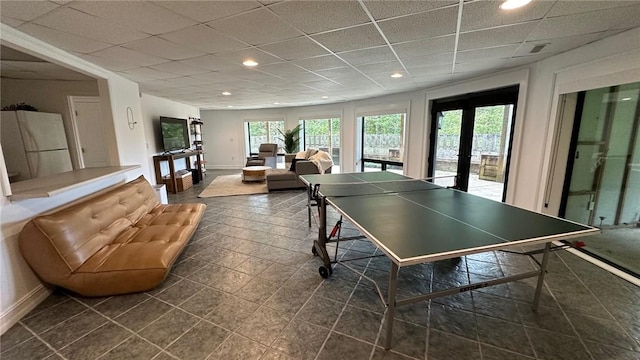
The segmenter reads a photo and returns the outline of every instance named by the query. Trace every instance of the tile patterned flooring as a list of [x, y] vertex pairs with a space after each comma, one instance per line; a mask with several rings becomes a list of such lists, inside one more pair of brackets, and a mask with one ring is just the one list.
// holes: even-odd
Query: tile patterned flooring
[[[169, 196], [170, 202], [204, 201], [208, 206], [201, 226], [163, 284], [150, 292], [102, 298], [84, 298], [58, 290], [0, 337], [1, 359], [156, 359], [390, 359], [487, 359], [600, 359], [640, 359], [640, 289], [566, 252], [553, 253], [540, 308], [535, 314], [530, 308], [535, 281], [522, 281], [460, 294], [398, 308], [394, 329], [394, 345], [391, 351], [383, 351], [383, 307], [371, 285], [343, 267], [337, 268], [331, 278], [324, 280], [318, 275], [319, 260], [310, 254], [312, 240], [316, 237], [315, 229], [307, 227], [306, 196], [305, 191], [285, 191], [256, 195], [201, 199], [196, 197], [216, 175], [234, 173], [238, 171], [209, 171], [207, 179], [186, 192]], [[502, 252], [491, 252], [401, 270], [399, 283], [404, 294], [462, 284], [533, 268], [531, 259]], [[382, 257], [353, 263], [385, 288], [389, 261]], [[346, 243], [339, 254], [347, 257], [376, 251], [367, 241]]]

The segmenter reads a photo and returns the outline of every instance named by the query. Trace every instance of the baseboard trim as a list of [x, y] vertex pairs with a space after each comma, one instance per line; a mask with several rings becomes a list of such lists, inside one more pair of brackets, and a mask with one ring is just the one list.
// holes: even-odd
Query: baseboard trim
[[43, 301], [51, 294], [51, 290], [40, 284], [30, 292], [10, 307], [0, 315], [0, 334], [3, 334], [34, 308]]

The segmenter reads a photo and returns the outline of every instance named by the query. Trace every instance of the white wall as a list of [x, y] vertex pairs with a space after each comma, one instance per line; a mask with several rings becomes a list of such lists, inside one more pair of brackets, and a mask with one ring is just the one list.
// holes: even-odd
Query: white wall
[[63, 118], [71, 156], [74, 168], [79, 168], [78, 153], [70, 114], [67, 100], [67, 96], [98, 96], [99, 93], [97, 81], [93, 80], [89, 81], [69, 81], [35, 80], [9, 79], [3, 78], [0, 84], [1, 93], [0, 102], [0, 107], [2, 107], [23, 102], [33, 106], [42, 112], [56, 113], [61, 114]]
[[[147, 150], [148, 164], [152, 172], [150, 181], [155, 184], [155, 176], [154, 172], [152, 156], [163, 152], [161, 136], [159, 124], [159, 117], [164, 116], [185, 119], [191, 117], [200, 118], [200, 112], [199, 108], [150, 95], [142, 94], [141, 100], [142, 108], [142, 119], [145, 129], [145, 137], [147, 140], [145, 144]], [[176, 170], [185, 168], [184, 161], [181, 160], [176, 162]], [[163, 174], [168, 173], [168, 166], [164, 161], [161, 165]], [[205, 151], [208, 149], [205, 144]], [[207, 130], [206, 126], [203, 131]]]
[[[412, 92], [377, 98], [333, 104], [286, 108], [251, 110], [200, 110], [204, 124], [203, 130], [208, 163], [207, 168], [230, 169], [238, 169], [245, 165], [246, 151], [244, 144], [245, 121], [266, 120], [284, 120], [286, 129], [294, 128], [300, 119], [341, 117], [341, 172], [353, 172], [359, 167], [356, 157], [356, 140], [358, 135], [356, 117], [377, 112], [396, 111], [407, 112], [408, 117], [424, 117], [424, 92]], [[405, 158], [421, 158], [420, 153], [425, 141], [421, 135], [424, 127], [423, 120], [408, 124], [407, 133], [407, 152]], [[422, 177], [422, 166], [408, 163], [405, 171], [411, 176]]]

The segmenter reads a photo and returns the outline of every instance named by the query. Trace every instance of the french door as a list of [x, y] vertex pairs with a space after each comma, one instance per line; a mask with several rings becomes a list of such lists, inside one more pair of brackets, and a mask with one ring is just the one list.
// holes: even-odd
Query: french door
[[518, 86], [443, 99], [435, 100], [432, 105], [432, 122], [429, 161], [429, 177], [435, 177], [434, 183], [444, 186], [450, 186], [480, 196], [503, 202], [506, 194], [506, 186], [510, 155], [512, 133], [518, 93]]

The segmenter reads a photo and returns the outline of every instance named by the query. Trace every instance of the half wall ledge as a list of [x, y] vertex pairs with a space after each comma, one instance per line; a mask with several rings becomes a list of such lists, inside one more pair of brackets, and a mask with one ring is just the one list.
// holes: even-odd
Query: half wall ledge
[[51, 197], [68, 191], [72, 191], [76, 188], [115, 175], [121, 174], [142, 167], [139, 165], [133, 165], [129, 166], [115, 166], [87, 168], [70, 171], [39, 178], [35, 178], [10, 184], [12, 194], [7, 196], [11, 202], [26, 199]]

